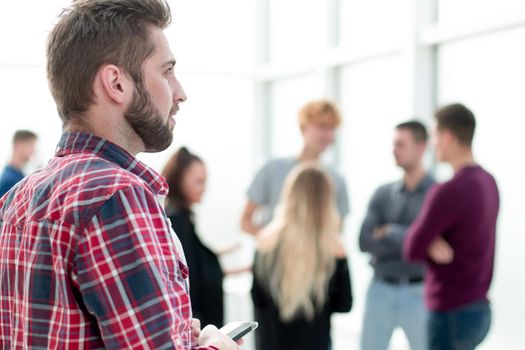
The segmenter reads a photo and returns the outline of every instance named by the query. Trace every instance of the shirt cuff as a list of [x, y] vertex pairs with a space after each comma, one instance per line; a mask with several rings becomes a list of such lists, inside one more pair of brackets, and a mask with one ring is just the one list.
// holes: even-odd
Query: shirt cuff
[[403, 225], [393, 224], [389, 224], [388, 227], [388, 231], [385, 237], [390, 240], [396, 243], [397, 244], [402, 244], [404, 237], [406, 233], [407, 227]]

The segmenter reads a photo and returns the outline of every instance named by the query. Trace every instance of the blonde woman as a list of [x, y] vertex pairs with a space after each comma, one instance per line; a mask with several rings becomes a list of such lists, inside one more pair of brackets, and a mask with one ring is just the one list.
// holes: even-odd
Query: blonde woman
[[325, 350], [331, 348], [330, 333], [330, 315], [334, 312], [349, 312], [352, 305], [352, 293], [348, 265], [340, 234], [340, 221], [335, 204], [333, 189], [330, 178], [320, 166], [310, 163], [297, 166], [287, 178], [280, 205], [275, 218], [260, 234], [253, 268], [254, 274], [252, 297], [254, 303], [255, 317], [259, 324], [256, 336], [257, 350], [300, 349]]

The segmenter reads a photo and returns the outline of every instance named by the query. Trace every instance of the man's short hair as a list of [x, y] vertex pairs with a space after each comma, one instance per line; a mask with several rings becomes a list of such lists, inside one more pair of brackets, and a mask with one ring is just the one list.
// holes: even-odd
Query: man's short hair
[[333, 124], [334, 127], [338, 127], [341, 123], [341, 116], [339, 111], [335, 104], [329, 101], [325, 100], [317, 100], [306, 103], [301, 109], [298, 114], [300, 127], [302, 127], [308, 124], [326, 122]]
[[460, 144], [471, 147], [475, 131], [476, 125], [475, 117], [471, 110], [461, 104], [457, 103], [453, 104], [447, 105], [438, 109], [435, 113], [435, 118], [437, 122], [437, 130], [446, 130], [452, 133], [458, 140]]
[[13, 136], [12, 140], [13, 144], [20, 142], [36, 140], [37, 139], [37, 135], [31, 131], [22, 129], [23, 130], [17, 130], [13, 135]]
[[405, 122], [398, 124], [395, 128], [395, 129], [399, 129], [408, 130], [412, 134], [413, 138], [416, 143], [426, 143], [428, 140], [428, 134], [427, 130], [424, 125], [420, 122], [416, 120], [412, 120], [410, 121]]
[[153, 52], [155, 48], [147, 27], [154, 26], [163, 29], [171, 22], [171, 15], [168, 3], [163, 0], [75, 0], [71, 6], [63, 11], [58, 22], [49, 35], [47, 46], [47, 72], [50, 89], [56, 102], [59, 115], [65, 125], [78, 114], [86, 111], [93, 102], [93, 91], [92, 87], [96, 74], [103, 64], [113, 64], [121, 68], [136, 82], [142, 82], [142, 64]]

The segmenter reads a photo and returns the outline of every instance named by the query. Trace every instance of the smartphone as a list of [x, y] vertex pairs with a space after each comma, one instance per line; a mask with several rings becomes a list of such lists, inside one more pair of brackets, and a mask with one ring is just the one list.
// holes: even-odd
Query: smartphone
[[241, 338], [248, 333], [254, 330], [258, 327], [258, 323], [253, 321], [248, 321], [246, 322], [233, 322], [229, 323], [221, 328], [220, 327], [220, 331], [228, 336], [235, 341]]

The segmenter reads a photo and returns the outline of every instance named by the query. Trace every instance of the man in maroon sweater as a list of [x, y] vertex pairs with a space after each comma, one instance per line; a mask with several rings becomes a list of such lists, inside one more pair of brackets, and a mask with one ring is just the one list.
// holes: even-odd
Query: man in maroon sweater
[[423, 261], [427, 263], [427, 270], [425, 278], [425, 302], [430, 311], [428, 329], [430, 350], [444, 349], [451, 350], [474, 349], [485, 337], [490, 327], [491, 313], [487, 294], [492, 280], [495, 246], [496, 226], [499, 208], [499, 195], [496, 183], [493, 177], [475, 162], [471, 148], [475, 127], [475, 118], [471, 111], [461, 104], [452, 104], [439, 109], [435, 115], [436, 120], [435, 147], [438, 160], [450, 164], [454, 170], [454, 177], [449, 181], [430, 189], [419, 215], [408, 231], [404, 243], [403, 251], [405, 259], [409, 261]]

